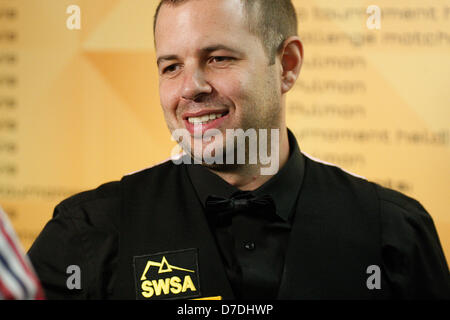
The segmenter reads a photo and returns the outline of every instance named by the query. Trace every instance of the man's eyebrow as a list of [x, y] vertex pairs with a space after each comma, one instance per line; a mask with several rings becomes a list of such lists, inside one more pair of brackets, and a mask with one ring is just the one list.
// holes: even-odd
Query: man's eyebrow
[[[232, 48], [225, 45], [219, 44], [215, 45], [212, 45], [199, 50], [200, 52], [204, 52], [208, 53], [220, 50], [224, 50], [232, 52], [236, 54], [242, 54], [242, 52], [237, 49]], [[158, 67], [162, 61], [172, 60], [176, 60], [180, 58], [176, 55], [170, 54], [168, 55], [164, 55], [158, 58], [157, 62]]]
[[236, 53], [241, 53], [241, 51], [237, 49], [232, 48], [225, 45], [220, 44], [209, 46], [203, 49], [200, 51], [211, 52], [219, 50], [223, 50], [230, 51]]
[[157, 65], [159, 66], [162, 61], [171, 60], [177, 60], [179, 57], [176, 55], [164, 55], [160, 57], [157, 60]]

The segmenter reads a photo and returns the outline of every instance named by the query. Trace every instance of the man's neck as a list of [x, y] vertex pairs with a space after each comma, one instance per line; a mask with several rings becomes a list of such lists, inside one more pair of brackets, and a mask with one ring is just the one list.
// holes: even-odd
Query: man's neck
[[[227, 171], [215, 170], [211, 168], [208, 169], [219, 176], [224, 180], [230, 184], [243, 191], [250, 191], [255, 190], [261, 186], [277, 173], [270, 175], [262, 175], [261, 172], [262, 164], [256, 164], [254, 165], [247, 164], [236, 166], [233, 170]], [[279, 170], [285, 165], [288, 160], [290, 151], [287, 129], [285, 129], [280, 132], [279, 143]]]

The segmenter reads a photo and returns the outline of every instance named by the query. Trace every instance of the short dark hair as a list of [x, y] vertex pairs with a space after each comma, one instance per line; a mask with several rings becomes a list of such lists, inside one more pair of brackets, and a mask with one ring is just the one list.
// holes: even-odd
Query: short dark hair
[[[298, 36], [298, 23], [295, 8], [291, 0], [241, 0], [244, 6], [244, 9], [247, 16], [248, 27], [250, 32], [260, 38], [269, 58], [270, 64], [275, 63], [275, 58], [285, 40], [291, 36]], [[157, 8], [154, 17], [153, 32], [155, 35], [156, 23], [160, 9], [163, 4], [169, 4], [176, 5], [190, 0], [161, 0]]]

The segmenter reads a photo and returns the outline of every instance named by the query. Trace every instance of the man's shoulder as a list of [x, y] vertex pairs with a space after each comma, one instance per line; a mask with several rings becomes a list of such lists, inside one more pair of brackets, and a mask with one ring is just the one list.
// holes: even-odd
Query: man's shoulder
[[405, 215], [416, 218], [420, 216], [423, 218], [429, 217], [429, 215], [419, 201], [401, 192], [382, 186], [377, 183], [366, 178], [346, 170], [336, 165], [322, 161], [318, 159], [306, 155], [316, 168], [317, 172], [324, 184], [333, 185], [337, 188], [342, 188], [357, 193], [369, 193], [376, 198], [381, 210], [390, 214], [399, 214], [405, 217]]
[[91, 202], [100, 201], [113, 201], [119, 197], [120, 197], [120, 181], [112, 181], [110, 182], [104, 183], [94, 189], [86, 190], [73, 195], [65, 199], [58, 204], [58, 208], [59, 207], [66, 210], [70, 210], [77, 207], [82, 206]]
[[60, 202], [55, 208], [53, 215], [53, 219], [64, 219], [61, 221], [77, 221], [83, 225], [87, 223], [92, 226], [110, 229], [106, 226], [111, 226], [114, 230], [118, 224], [120, 213], [120, 181], [114, 181], [105, 183], [94, 189], [81, 192], [73, 195]]
[[176, 165], [170, 158], [164, 161], [150, 167], [136, 171], [126, 175], [122, 178], [122, 182], [125, 181], [132, 181], [137, 183], [152, 180], [156, 181], [160, 183], [164, 181], [168, 178], [174, 174], [178, 173], [182, 165]]
[[424, 209], [420, 202], [413, 198], [399, 191], [382, 186], [374, 183], [378, 195], [381, 202], [388, 203], [400, 207], [404, 208], [417, 209]]
[[429, 223], [433, 220], [431, 216], [419, 201], [401, 192], [375, 184], [374, 183], [380, 204], [380, 210], [384, 219], [388, 219], [410, 223], [421, 223], [425, 222]]
[[373, 183], [368, 180], [364, 177], [349, 171], [335, 164], [327, 162], [304, 153], [303, 154], [306, 160], [306, 171], [313, 178], [316, 185], [327, 189], [329, 188], [345, 190], [351, 189], [362, 190], [366, 188], [373, 190]]
[[131, 173], [124, 176], [120, 180], [103, 183], [98, 187], [75, 194], [65, 199], [58, 204], [55, 211], [55, 215], [61, 212], [70, 213], [73, 218], [86, 213], [103, 211], [118, 212], [120, 208], [122, 196], [122, 182], [131, 180], [137, 183], [146, 183], [150, 180], [154, 180], [156, 185], [148, 186], [154, 188], [158, 187], [156, 184], [161, 182], [170, 175], [170, 171], [175, 167], [171, 161], [165, 161], [156, 165], [137, 171]]

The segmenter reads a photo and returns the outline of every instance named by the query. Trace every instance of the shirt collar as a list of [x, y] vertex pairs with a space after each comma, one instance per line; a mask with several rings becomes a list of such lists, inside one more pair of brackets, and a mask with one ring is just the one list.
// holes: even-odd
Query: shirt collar
[[[251, 192], [258, 196], [271, 195], [275, 203], [277, 210], [276, 214], [285, 221], [290, 221], [294, 206], [298, 197], [304, 174], [305, 162], [304, 157], [301, 153], [295, 137], [289, 129], [288, 136], [290, 148], [290, 152], [288, 160], [284, 166], [269, 180], [257, 189]], [[228, 198], [239, 189], [228, 183], [220, 177], [203, 166], [196, 164], [188, 164], [187, 167], [188, 174], [195, 190], [203, 206], [205, 206], [207, 197], [211, 195], [215, 195]]]

